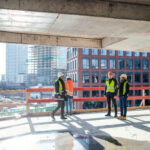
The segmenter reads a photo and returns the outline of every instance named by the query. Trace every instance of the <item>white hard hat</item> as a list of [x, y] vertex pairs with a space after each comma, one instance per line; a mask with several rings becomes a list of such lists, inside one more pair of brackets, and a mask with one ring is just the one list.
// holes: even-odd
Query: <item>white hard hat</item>
[[125, 78], [127, 79], [127, 75], [125, 74], [121, 74], [120, 78], [124, 77]]
[[66, 77], [67, 79], [71, 77], [67, 75]]
[[58, 77], [64, 76], [65, 75], [61, 72], [59, 72], [58, 75]]
[[71, 76], [67, 76], [66, 79], [71, 79], [72, 81]]

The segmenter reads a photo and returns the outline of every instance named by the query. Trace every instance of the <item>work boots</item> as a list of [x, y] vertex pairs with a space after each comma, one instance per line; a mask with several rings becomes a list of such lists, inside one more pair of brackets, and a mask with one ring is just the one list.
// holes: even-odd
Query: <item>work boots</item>
[[51, 113], [51, 116], [52, 120], [55, 120], [54, 113]]

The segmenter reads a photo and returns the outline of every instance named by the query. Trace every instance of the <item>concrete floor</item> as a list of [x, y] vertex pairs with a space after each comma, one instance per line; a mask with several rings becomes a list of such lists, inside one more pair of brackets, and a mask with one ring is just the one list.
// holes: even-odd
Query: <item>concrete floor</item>
[[150, 144], [150, 110], [139, 110], [135, 111], [129, 111], [128, 116], [126, 121], [122, 121], [117, 119], [113, 117], [105, 117], [105, 112], [97, 113], [81, 114], [69, 116], [67, 120], [63, 121], [56, 115], [56, 121], [52, 121], [49, 116], [39, 117], [33, 117], [23, 118], [11, 120], [0, 121], [0, 150], [62, 150], [115, 150], [149, 150]]

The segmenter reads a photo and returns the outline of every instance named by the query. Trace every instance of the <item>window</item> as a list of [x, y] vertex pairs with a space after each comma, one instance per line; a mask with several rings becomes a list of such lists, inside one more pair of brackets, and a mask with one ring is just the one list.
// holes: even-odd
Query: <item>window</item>
[[140, 52], [135, 52], [135, 56], [138, 57], [140, 56]]
[[68, 63], [69, 70], [71, 70], [71, 62]]
[[101, 91], [101, 97], [104, 97], [105, 91]]
[[[145, 90], [145, 96], [149, 96], [149, 90]], [[148, 85], [144, 85], [144, 87], [148, 87]]]
[[140, 59], [135, 59], [135, 70], [140, 70], [141, 68], [141, 64]]
[[118, 51], [118, 56], [124, 56], [124, 51]]
[[129, 96], [133, 96], [133, 90], [129, 90]]
[[75, 73], [75, 84], [77, 81], [77, 73]]
[[101, 59], [101, 69], [107, 69], [107, 59]]
[[143, 70], [148, 70], [149, 66], [148, 65], [149, 63], [147, 59], [143, 59]]
[[89, 49], [85, 48], [82, 49], [82, 54], [85, 55], [89, 55]]
[[70, 49], [68, 52], [68, 59], [70, 59]]
[[75, 57], [76, 56], [77, 48], [73, 48], [73, 57]]
[[75, 50], [76, 49], [72, 48], [72, 57], [76, 56], [75, 55]]
[[131, 59], [127, 59], [126, 62], [126, 69], [128, 70], [132, 70], [133, 68], [133, 60]]
[[88, 91], [83, 91], [83, 97], [90, 97], [90, 92]]
[[74, 62], [73, 60], [72, 64], [73, 62], [73, 71], [75, 66]]
[[148, 53], [146, 52], [142, 52], [142, 56], [145, 57], [149, 56], [148, 55]]
[[124, 68], [124, 59], [118, 59], [118, 69], [123, 70]]
[[82, 68], [85, 69], [89, 69], [89, 58], [83, 58], [82, 61]]
[[73, 82], [75, 82], [75, 78], [73, 73]]
[[92, 83], [98, 83], [99, 81], [99, 73], [97, 72], [92, 72]]
[[79, 49], [75, 48], [75, 56], [77, 56], [77, 50]]
[[127, 75], [127, 79], [129, 83], [133, 83], [133, 73], [132, 72], [128, 72]]
[[140, 83], [141, 81], [141, 73], [137, 72], [135, 74], [135, 83]]
[[98, 55], [98, 49], [92, 49], [92, 55]]
[[145, 90], [145, 96], [149, 96], [149, 90]]
[[115, 50], [109, 50], [109, 55], [111, 56], [115, 56]]
[[113, 72], [113, 78], [116, 78], [116, 72]]
[[101, 83], [105, 83], [107, 79], [107, 72], [101, 72]]
[[107, 54], [107, 50], [101, 49], [101, 55], [106, 56]]
[[67, 63], [67, 71], [69, 71], [69, 63]]
[[[141, 96], [141, 90], [135, 90], [135, 96]], [[137, 86], [140, 87], [140, 85]]]
[[130, 51], [126, 51], [126, 56], [132, 56], [132, 52]]
[[85, 83], [89, 83], [90, 81], [89, 72], [83, 72], [82, 76], [83, 74], [82, 82]]
[[92, 69], [98, 69], [98, 58], [92, 58]]
[[73, 60], [71, 63], [71, 70], [73, 70]]
[[71, 61], [69, 64], [69, 70], [71, 70]]
[[69, 51], [67, 51], [67, 59], [69, 59]]
[[143, 83], [148, 83], [149, 81], [149, 73], [147, 72], [143, 72]]
[[72, 58], [72, 49], [70, 49], [69, 54], [69, 58]]
[[115, 69], [115, 59], [110, 59], [110, 69]]
[[99, 97], [99, 91], [92, 91], [92, 97]]
[[75, 60], [75, 70], [77, 70], [77, 60]]

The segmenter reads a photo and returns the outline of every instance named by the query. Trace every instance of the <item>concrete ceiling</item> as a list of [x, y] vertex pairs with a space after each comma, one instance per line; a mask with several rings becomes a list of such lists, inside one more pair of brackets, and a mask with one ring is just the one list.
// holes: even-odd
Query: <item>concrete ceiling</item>
[[[135, 19], [131, 19], [133, 16], [128, 12], [130, 16], [128, 19], [124, 19], [128, 17], [123, 15], [121, 20], [117, 13], [116, 18], [112, 17], [98, 16], [76, 14], [62, 13], [34, 11], [25, 10], [7, 9], [4, 7], [10, 8], [14, 8], [14, 5], [5, 5], [3, 0], [2, 6], [0, 3], [0, 42], [8, 42], [28, 44], [52, 45], [57, 46], [66, 46], [98, 48], [104, 48], [122, 50], [120, 49], [129, 50], [136, 50], [149, 51], [150, 43], [150, 14], [145, 15], [144, 12], [145, 17], [138, 15]], [[147, 12], [150, 12], [150, 8], [149, 6], [150, 0], [143, 0], [142, 3], [146, 5]], [[139, 0], [133, 0], [131, 5], [138, 6], [133, 4], [142, 2]], [[126, 2], [130, 2], [132, 1], [118, 0], [110, 0], [113, 1]], [[16, 3], [16, 7], [19, 8]], [[119, 14], [122, 11], [118, 11]], [[25, 8], [27, 7], [25, 4]]]

